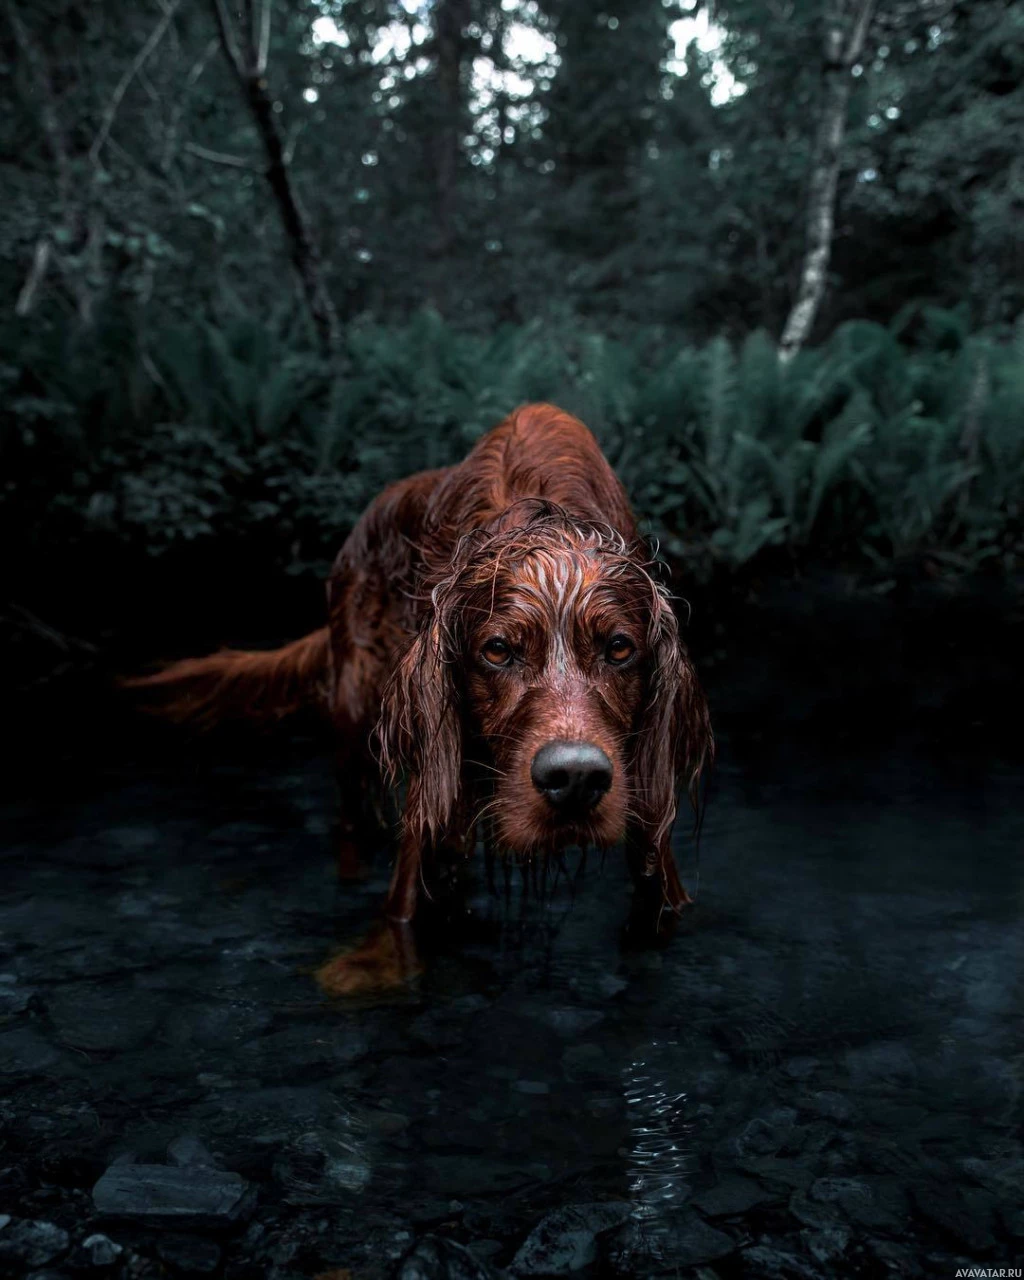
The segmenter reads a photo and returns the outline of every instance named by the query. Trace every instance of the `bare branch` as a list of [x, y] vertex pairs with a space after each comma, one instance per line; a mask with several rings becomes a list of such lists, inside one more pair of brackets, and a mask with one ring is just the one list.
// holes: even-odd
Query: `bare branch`
[[48, 238], [44, 237], [37, 242], [31, 267], [15, 304], [15, 314], [19, 317], [27, 316], [31, 310], [38, 290], [47, 272], [51, 258], [52, 247]]
[[293, 160], [297, 143], [300, 136], [306, 127], [306, 121], [295, 121], [289, 130], [287, 139], [285, 144], [283, 157], [286, 164], [291, 164]]
[[163, 15], [150, 35], [117, 84], [102, 118], [101, 125], [90, 149], [89, 158], [95, 164], [113, 125], [117, 111], [131, 83], [166, 32], [174, 16], [180, 0], [172, 0], [164, 9]]
[[875, 0], [866, 0], [860, 4], [853, 23], [846, 46], [843, 60], [846, 66], [850, 68], [859, 60], [862, 52], [875, 7]]
[[184, 149], [190, 154], [202, 159], [227, 166], [249, 170], [257, 173], [262, 172], [258, 166], [241, 157], [209, 149], [192, 142], [187, 142]]
[[271, 20], [271, 0], [261, 0], [259, 19], [259, 30], [256, 39], [256, 50], [255, 69], [257, 74], [263, 76], [266, 72], [268, 62]]
[[53, 157], [55, 166], [59, 200], [66, 214], [70, 204], [71, 189], [69, 156], [63, 131], [57, 113], [53, 88], [44, 59], [33, 43], [22, 21], [14, 0], [7, 0], [7, 8], [15, 40], [35, 81], [39, 98], [40, 123]]
[[182, 118], [185, 110], [190, 92], [202, 75], [209, 61], [220, 46], [220, 39], [214, 36], [207, 44], [193, 64], [186, 78], [184, 87], [177, 97], [173, 107], [165, 135], [161, 165], [164, 170], [169, 169]]
[[221, 44], [239, 80], [244, 83], [247, 76], [247, 69], [240, 50], [232, 20], [225, 7], [224, 0], [213, 0], [213, 7], [219, 31]]

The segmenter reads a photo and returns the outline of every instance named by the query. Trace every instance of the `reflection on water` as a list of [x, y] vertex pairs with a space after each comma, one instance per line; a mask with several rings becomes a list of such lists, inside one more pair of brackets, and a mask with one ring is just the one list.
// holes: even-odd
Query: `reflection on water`
[[628, 1111], [629, 1139], [626, 1173], [635, 1227], [633, 1249], [642, 1256], [657, 1258], [665, 1255], [668, 1218], [689, 1196], [692, 1188], [686, 1178], [694, 1162], [690, 1136], [691, 1124], [686, 1120], [687, 1095], [677, 1090], [678, 1041], [651, 1041], [641, 1056], [634, 1057], [622, 1071], [622, 1088]]

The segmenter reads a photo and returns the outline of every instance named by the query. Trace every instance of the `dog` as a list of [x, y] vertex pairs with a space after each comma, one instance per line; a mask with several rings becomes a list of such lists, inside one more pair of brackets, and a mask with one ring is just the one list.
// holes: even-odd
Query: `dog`
[[338, 554], [327, 584], [328, 626], [275, 652], [223, 652], [178, 663], [133, 684], [169, 697], [169, 713], [179, 719], [211, 722], [234, 713], [256, 718], [286, 714], [311, 701], [324, 706], [333, 721], [341, 802], [339, 866], [342, 874], [357, 874], [360, 850], [372, 841], [383, 792], [407, 779], [397, 854], [385, 908], [389, 921], [410, 923], [423, 890], [424, 868], [443, 855], [466, 856], [481, 832], [491, 848], [527, 860], [575, 847], [624, 845], [637, 892], [656, 913], [679, 913], [691, 901], [679, 878], [669, 842], [681, 790], [698, 806], [701, 778], [715, 755], [708, 708], [666, 592], [638, 529], [623, 486], [584, 423], [551, 404], [521, 406], [480, 440], [459, 465], [415, 474], [386, 488], [360, 518]]

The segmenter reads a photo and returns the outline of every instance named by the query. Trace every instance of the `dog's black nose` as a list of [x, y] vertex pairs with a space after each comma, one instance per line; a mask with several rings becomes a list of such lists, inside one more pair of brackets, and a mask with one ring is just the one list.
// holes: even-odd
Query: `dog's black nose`
[[555, 741], [547, 744], [539, 750], [532, 761], [531, 776], [534, 784], [552, 806], [562, 814], [585, 813], [594, 807], [611, 786], [613, 774], [612, 764], [603, 750], [590, 742]]

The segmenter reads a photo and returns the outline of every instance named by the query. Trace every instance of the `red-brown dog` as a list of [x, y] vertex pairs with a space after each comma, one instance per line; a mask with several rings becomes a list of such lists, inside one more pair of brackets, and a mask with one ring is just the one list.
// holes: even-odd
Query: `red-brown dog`
[[688, 900], [668, 845], [681, 785], [696, 800], [700, 776], [714, 752], [706, 704], [664, 590], [655, 580], [623, 488], [584, 424], [548, 404], [521, 407], [481, 440], [460, 465], [414, 475], [387, 488], [361, 517], [337, 558], [328, 585], [329, 626], [275, 652], [225, 652], [177, 664], [139, 683], [168, 691], [181, 718], [282, 713], [316, 697], [328, 706], [336, 728], [342, 805], [342, 868], [351, 870], [368, 835], [380, 763], [389, 782], [408, 776], [399, 850], [387, 902], [389, 918], [409, 922], [415, 911], [424, 863], [444, 849], [470, 852], [480, 826], [493, 848], [527, 857], [578, 845], [608, 846], [624, 840], [637, 887], [676, 913]]

